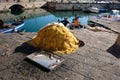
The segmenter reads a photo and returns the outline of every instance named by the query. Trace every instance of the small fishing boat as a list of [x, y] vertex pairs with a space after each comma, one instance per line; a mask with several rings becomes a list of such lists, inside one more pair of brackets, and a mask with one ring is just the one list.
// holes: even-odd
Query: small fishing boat
[[103, 14], [101, 14], [100, 18], [101, 16], [101, 19], [112, 21], [120, 21], [120, 15], [118, 14], [114, 15], [116, 14], [105, 13]]
[[96, 7], [90, 7], [87, 9], [91, 12], [96, 13], [103, 13], [107, 12], [107, 9], [101, 9], [103, 8], [100, 9]]
[[112, 10], [112, 11], [114, 15], [119, 15], [120, 10], [119, 12], [119, 10]]
[[109, 10], [106, 9], [99, 9], [99, 13], [105, 13]]
[[91, 12], [95, 13], [99, 13], [99, 9], [96, 7], [90, 7], [87, 9]]
[[0, 33], [11, 33], [19, 31], [22, 29], [23, 29], [24, 23], [25, 25], [24, 21], [17, 21], [19, 22], [14, 22], [10, 24], [12, 26], [9, 28], [4, 28], [0, 29]]

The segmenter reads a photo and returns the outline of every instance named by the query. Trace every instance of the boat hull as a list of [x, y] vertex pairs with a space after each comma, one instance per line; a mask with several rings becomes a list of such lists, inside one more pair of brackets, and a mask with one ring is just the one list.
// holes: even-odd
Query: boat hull
[[24, 23], [23, 21], [21, 24], [16, 25], [12, 24], [13, 27], [9, 28], [4, 28], [0, 30], [0, 33], [13, 33], [15, 30], [18, 31], [22, 29], [23, 29]]
[[91, 7], [87, 9], [90, 10], [88, 11], [95, 13], [99, 13], [99, 9], [95, 7]]
[[102, 13], [106, 13], [107, 11], [107, 9], [99, 9], [99, 12]]

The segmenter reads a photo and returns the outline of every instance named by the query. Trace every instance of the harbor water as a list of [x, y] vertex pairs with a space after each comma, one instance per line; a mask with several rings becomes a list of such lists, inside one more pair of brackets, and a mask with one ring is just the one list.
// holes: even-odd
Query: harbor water
[[79, 17], [79, 21], [82, 25], [87, 24], [88, 20], [88, 16], [92, 15], [96, 15], [98, 14], [89, 13], [85, 13], [81, 11], [63, 11], [49, 12], [43, 9], [32, 9], [34, 10], [30, 9], [32, 10], [27, 10], [15, 13], [14, 11], [14, 13], [8, 12], [4, 13], [0, 13], [0, 19], [1, 19], [6, 23], [8, 23], [14, 21], [14, 19], [19, 20], [24, 16], [25, 18], [24, 22], [25, 20], [24, 31], [27, 32], [37, 32], [43, 27], [48, 24], [53, 22], [57, 22], [58, 19], [62, 20], [65, 18], [63, 17], [68, 17], [68, 21], [71, 22], [72, 22], [72, 21], [76, 15], [77, 16]]

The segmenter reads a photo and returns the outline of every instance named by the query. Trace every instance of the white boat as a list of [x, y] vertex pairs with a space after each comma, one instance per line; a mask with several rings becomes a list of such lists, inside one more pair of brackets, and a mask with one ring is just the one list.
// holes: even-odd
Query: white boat
[[89, 7], [88, 9], [90, 12], [99, 13], [99, 9], [96, 7]]
[[101, 19], [113, 21], [119, 21], [120, 20], [120, 16], [119, 11], [113, 10], [112, 9], [113, 13], [113, 14], [108, 13], [104, 13], [101, 15], [100, 16]]
[[118, 15], [119, 14], [119, 10], [112, 10], [112, 11], [114, 15]]
[[0, 33], [13, 33], [15, 29], [17, 31], [18, 31], [22, 29], [23, 29], [24, 23], [25, 25], [24, 21], [21, 21], [17, 22], [11, 23], [12, 27], [8, 28], [6, 28], [0, 29]]

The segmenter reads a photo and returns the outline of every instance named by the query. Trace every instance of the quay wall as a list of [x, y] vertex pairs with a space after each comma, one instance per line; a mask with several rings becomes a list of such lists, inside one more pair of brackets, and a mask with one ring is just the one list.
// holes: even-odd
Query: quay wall
[[21, 13], [19, 15], [10, 13], [9, 12], [1, 13], [0, 14], [0, 20], [1, 18], [4, 22], [8, 22], [13, 21], [16, 19], [18, 22], [20, 20], [25, 16], [26, 19], [29, 19], [34, 17], [34, 18], [38, 16], [47, 15], [51, 14], [45, 10], [40, 8], [41, 9], [33, 9], [25, 10]]
[[120, 9], [120, 3], [58, 3], [48, 2], [47, 5], [48, 5], [48, 9], [57, 10], [85, 10], [90, 7], [92, 6], [100, 8], [108, 9], [112, 10], [110, 9]]
[[46, 2], [44, 1], [40, 2], [28, 2], [30, 3], [26, 2], [4, 2], [0, 3], [0, 12], [9, 11], [10, 11], [10, 7], [14, 5], [18, 4], [24, 7], [24, 9], [38, 8], [39, 8], [46, 4]]

